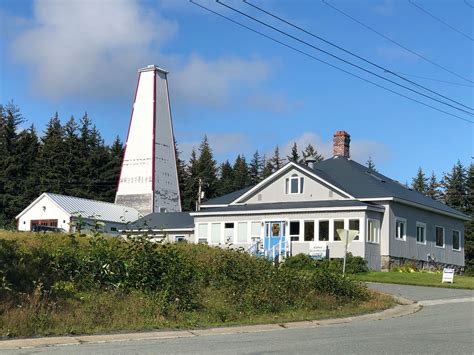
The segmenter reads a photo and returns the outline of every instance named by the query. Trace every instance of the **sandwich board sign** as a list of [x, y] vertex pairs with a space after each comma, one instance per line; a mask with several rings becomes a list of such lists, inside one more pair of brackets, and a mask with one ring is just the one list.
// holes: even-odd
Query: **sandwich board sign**
[[453, 283], [454, 281], [454, 269], [450, 268], [444, 268], [443, 271], [442, 279], [442, 283], [447, 282]]

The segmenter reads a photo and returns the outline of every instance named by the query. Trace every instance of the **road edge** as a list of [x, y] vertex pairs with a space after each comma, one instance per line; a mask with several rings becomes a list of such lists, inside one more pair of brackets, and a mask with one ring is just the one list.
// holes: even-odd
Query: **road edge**
[[409, 315], [417, 312], [423, 307], [419, 303], [402, 297], [390, 295], [399, 303], [393, 307], [379, 312], [349, 317], [319, 320], [298, 321], [270, 324], [219, 327], [204, 329], [178, 330], [166, 331], [155, 331], [128, 333], [72, 336], [60, 336], [22, 339], [14, 339], [0, 340], [0, 350], [10, 350], [42, 347], [105, 343], [148, 340], [171, 339], [215, 335], [223, 335], [245, 333], [254, 333], [290, 329], [314, 328], [346, 323], [361, 321], [373, 321], [382, 320]]

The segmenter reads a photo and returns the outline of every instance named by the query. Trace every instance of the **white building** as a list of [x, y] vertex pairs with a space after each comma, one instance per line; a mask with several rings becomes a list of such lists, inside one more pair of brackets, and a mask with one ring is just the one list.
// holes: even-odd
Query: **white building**
[[111, 203], [49, 193], [43, 193], [16, 217], [19, 231], [54, 230], [69, 232], [75, 232], [79, 225], [82, 232], [86, 233], [98, 227], [100, 231], [110, 234], [117, 234], [120, 229], [126, 228], [128, 224], [135, 221], [141, 217], [140, 213], [136, 209]]

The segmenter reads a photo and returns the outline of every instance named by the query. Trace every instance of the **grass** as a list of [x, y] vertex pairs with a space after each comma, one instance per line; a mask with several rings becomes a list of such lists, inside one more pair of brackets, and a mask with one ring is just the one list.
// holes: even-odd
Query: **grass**
[[198, 311], [180, 312], [169, 314], [163, 314], [153, 297], [147, 296], [139, 292], [126, 294], [108, 291], [99, 293], [95, 292], [82, 293], [73, 298], [47, 302], [37, 294], [31, 295], [20, 304], [14, 302], [0, 303], [0, 337], [12, 337], [45, 336], [69, 334], [85, 334], [119, 332], [126, 331], [141, 331], [157, 329], [202, 328], [208, 327], [275, 323], [344, 317], [376, 312], [393, 306], [395, 302], [391, 297], [373, 292], [369, 300], [362, 302], [340, 304], [334, 300], [325, 300], [318, 309], [301, 309], [297, 308], [275, 313], [244, 313], [237, 311], [232, 305], [224, 304], [222, 300], [214, 299], [207, 304], [206, 308]]
[[435, 287], [465, 289], [474, 289], [474, 277], [455, 275], [454, 278], [454, 283], [442, 283], [442, 273], [414, 272], [410, 273], [404, 272], [370, 272], [361, 274], [354, 275], [354, 278], [360, 281], [388, 283]]

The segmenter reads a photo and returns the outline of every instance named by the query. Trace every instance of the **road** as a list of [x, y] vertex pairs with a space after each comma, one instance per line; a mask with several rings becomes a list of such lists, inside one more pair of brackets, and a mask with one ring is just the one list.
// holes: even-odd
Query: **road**
[[359, 321], [311, 328], [295, 329], [281, 329], [250, 333], [212, 335], [170, 339], [147, 340], [45, 347], [4, 351], [5, 354], [106, 354], [289, 354], [324, 354], [328, 353], [349, 354], [474, 354], [474, 291], [382, 284], [370, 284], [371, 288], [418, 301], [424, 306], [419, 312], [400, 317], [382, 320]]

